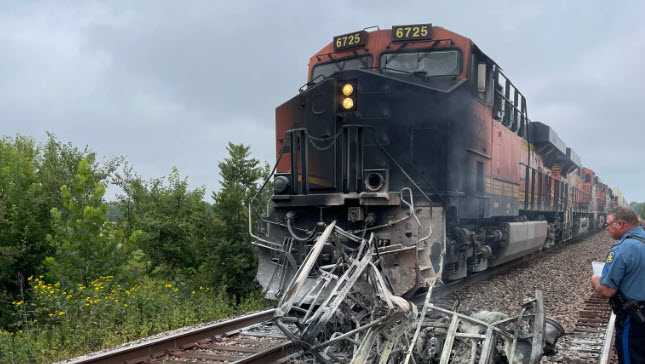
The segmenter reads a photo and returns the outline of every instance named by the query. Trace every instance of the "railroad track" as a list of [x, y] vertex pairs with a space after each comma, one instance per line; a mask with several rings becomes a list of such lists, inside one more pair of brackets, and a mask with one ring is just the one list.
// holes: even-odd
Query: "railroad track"
[[255, 313], [177, 333], [171, 335], [143, 341], [115, 349], [88, 355], [62, 362], [66, 364], [126, 364], [161, 362], [168, 363], [185, 363], [196, 360], [214, 362], [224, 362], [237, 361], [241, 363], [253, 363], [259, 361], [243, 361], [249, 358], [255, 358], [262, 360], [279, 354], [284, 355], [289, 346], [284, 344], [286, 339], [277, 337], [271, 337], [267, 334], [264, 340], [256, 340], [255, 346], [250, 343], [244, 346], [240, 339], [240, 345], [230, 346], [227, 342], [244, 330], [255, 325], [268, 322], [273, 316], [275, 308]]
[[[264, 311], [161, 337], [98, 353], [88, 355], [65, 361], [59, 364], [135, 364], [139, 363], [154, 364], [160, 363], [169, 364], [183, 364], [191, 362], [252, 364], [281, 362], [286, 358], [299, 352], [300, 348], [286, 339], [271, 323], [275, 309], [270, 309]], [[487, 279], [518, 265], [522, 261], [515, 261], [489, 271], [482, 272], [471, 277], [438, 288], [433, 294], [438, 298], [472, 281]], [[417, 299], [422, 305], [425, 294]]]
[[[276, 363], [299, 350], [295, 345], [283, 339], [277, 344], [266, 349], [261, 346], [257, 347], [247, 346], [223, 345], [216, 342], [212, 343], [202, 343], [180, 350], [172, 351], [145, 361], [145, 363], [154, 364], [178, 364], [193, 363], [197, 362], [202, 363], [224, 363], [243, 364]], [[247, 339], [241, 339], [242, 342]]]
[[553, 358], [549, 359], [549, 363], [573, 363], [571, 364], [594, 363], [607, 364], [613, 362], [613, 355], [612, 345], [614, 334], [614, 323], [615, 317], [611, 311], [606, 298], [603, 298], [595, 293], [586, 299], [582, 308], [578, 313], [578, 317], [573, 331], [565, 335], [558, 344], [558, 353]]
[[180, 348], [155, 355], [145, 364], [182, 364], [199, 362], [200, 363], [232, 363], [239, 364], [272, 363], [277, 362], [300, 349], [288, 341], [271, 322], [266, 321], [248, 326], [242, 329], [211, 337]]

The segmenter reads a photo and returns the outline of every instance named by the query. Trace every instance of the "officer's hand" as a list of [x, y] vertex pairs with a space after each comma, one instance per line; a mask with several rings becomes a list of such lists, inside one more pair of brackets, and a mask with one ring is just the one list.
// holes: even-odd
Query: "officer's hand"
[[597, 275], [593, 275], [591, 279], [592, 287], [592, 288], [602, 296], [608, 298], [609, 298], [616, 294], [617, 290], [616, 289], [605, 286], [600, 283], [601, 277]]

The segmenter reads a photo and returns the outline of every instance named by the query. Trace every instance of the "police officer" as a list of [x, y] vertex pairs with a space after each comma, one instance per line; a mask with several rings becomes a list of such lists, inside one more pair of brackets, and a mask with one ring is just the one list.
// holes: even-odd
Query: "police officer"
[[620, 363], [645, 363], [645, 230], [640, 226], [638, 217], [631, 209], [623, 208], [617, 208], [608, 214], [607, 223], [607, 231], [612, 238], [617, 240], [608, 253], [601, 276], [594, 275], [591, 280], [593, 289], [604, 297], [610, 298], [610, 304], [616, 316], [616, 335], [615, 346]]

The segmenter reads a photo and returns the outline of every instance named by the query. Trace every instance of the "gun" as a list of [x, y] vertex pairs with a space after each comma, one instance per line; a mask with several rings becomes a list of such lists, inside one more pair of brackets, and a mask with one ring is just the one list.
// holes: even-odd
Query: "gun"
[[609, 299], [609, 303], [613, 311], [619, 320], [622, 320], [628, 314], [635, 319], [637, 324], [645, 324], [645, 313], [643, 308], [643, 303], [636, 301], [627, 299], [619, 292]]
[[630, 314], [634, 318], [637, 323], [641, 325], [645, 323], [645, 313], [644, 315], [642, 308], [643, 310], [642, 304], [636, 301], [630, 300], [629, 300], [625, 302], [624, 306], [624, 310]]

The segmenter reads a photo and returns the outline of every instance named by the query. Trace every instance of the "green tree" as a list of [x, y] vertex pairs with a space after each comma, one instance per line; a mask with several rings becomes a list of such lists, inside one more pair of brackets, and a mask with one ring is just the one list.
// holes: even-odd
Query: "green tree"
[[62, 205], [62, 197], [60, 190], [63, 185], [70, 185], [77, 173], [79, 163], [82, 159], [86, 159], [92, 167], [92, 175], [93, 179], [98, 180], [102, 179], [96, 171], [97, 167], [95, 164], [95, 155], [87, 150], [81, 150], [68, 143], [63, 143], [58, 140], [52, 134], [48, 134], [47, 141], [40, 151], [40, 161], [38, 171], [38, 177], [42, 186], [44, 194], [43, 197], [50, 208]]
[[[17, 137], [13, 139], [0, 139], [0, 303], [7, 302], [20, 295], [27, 277], [40, 272], [40, 262], [50, 250], [45, 238], [48, 228], [48, 206], [43, 196], [43, 189], [37, 174], [39, 164], [38, 157], [38, 148], [32, 140], [24, 137]], [[0, 324], [7, 325], [11, 316], [8, 305], [0, 305]]]
[[122, 217], [123, 228], [126, 234], [138, 234], [138, 246], [150, 258], [150, 266], [154, 269], [152, 273], [175, 279], [182, 278], [188, 279], [197, 272], [199, 266], [203, 263], [207, 237], [211, 234], [214, 222], [210, 206], [204, 201], [205, 189], [201, 187], [190, 191], [187, 179], [182, 177], [175, 167], [167, 178], [161, 178], [146, 182], [132, 173], [131, 169], [126, 168], [121, 173], [117, 173], [116, 183], [120, 186], [123, 192], [119, 197], [120, 213]]
[[[253, 213], [256, 221], [270, 193], [269, 187], [258, 197], [259, 184], [268, 171], [259, 161], [250, 157], [250, 150], [248, 146], [231, 144], [227, 145], [228, 158], [219, 163], [222, 189], [213, 195], [214, 205], [204, 201], [205, 188], [190, 189], [187, 180], [174, 168], [167, 177], [144, 182], [122, 158], [98, 164], [94, 153], [59, 141], [52, 135], [48, 135], [47, 142], [39, 146], [31, 138], [0, 139], [0, 326], [8, 327], [17, 308], [12, 303], [30, 299], [27, 276], [46, 275], [48, 284], [61, 283], [65, 288], [81, 283], [87, 285], [96, 278], [107, 275], [132, 284], [146, 276], [178, 281], [187, 285], [210, 285], [240, 299], [253, 291], [256, 266], [248, 232], [248, 204], [256, 196]], [[104, 198], [108, 181], [123, 190], [116, 201], [106, 202]]]
[[[212, 237], [211, 252], [209, 262], [214, 284], [218, 286], [226, 287], [227, 293], [239, 298], [249, 293], [256, 287], [254, 279], [257, 264], [250, 241], [248, 230], [248, 205], [252, 198], [257, 194], [262, 177], [266, 175], [268, 167], [264, 166], [256, 159], [250, 157], [250, 150], [248, 146], [229, 143], [227, 149], [229, 156], [219, 164], [221, 180], [221, 190], [213, 194], [216, 221], [215, 232]], [[262, 201], [257, 201], [255, 215], [264, 205]]]
[[[94, 162], [94, 155], [86, 150], [82, 151], [69, 144], [60, 143], [53, 135], [49, 134], [46, 143], [39, 147], [30, 137], [0, 138], [0, 325], [6, 325], [11, 315], [5, 303], [15, 299], [22, 299], [27, 277], [44, 273], [45, 269], [42, 263], [46, 256], [53, 254], [54, 249], [46, 238], [51, 231], [51, 222], [50, 209], [62, 205], [61, 186], [70, 184], [76, 173], [79, 161], [84, 158]], [[103, 166], [93, 166], [92, 175], [95, 180], [102, 180], [116, 164], [111, 161]]]
[[106, 188], [105, 183], [95, 178], [90, 158], [84, 158], [79, 161], [76, 174], [69, 185], [64, 185], [60, 188], [61, 206], [51, 208], [51, 232], [48, 236], [48, 240], [55, 250], [54, 254], [46, 258], [44, 262], [49, 271], [50, 277], [66, 286], [70, 286], [79, 283], [88, 284], [92, 280], [102, 275], [118, 275], [125, 261], [126, 256], [120, 233], [107, 218], [107, 205], [103, 200]]

